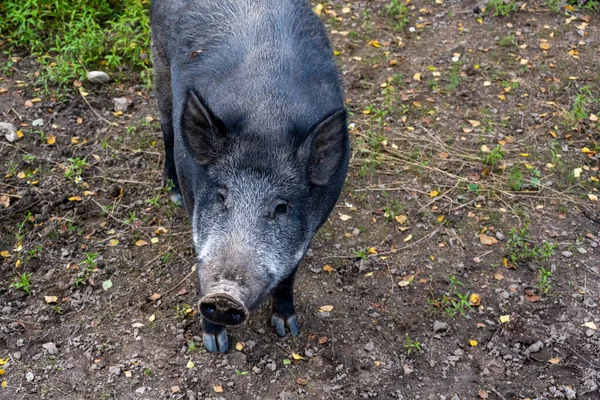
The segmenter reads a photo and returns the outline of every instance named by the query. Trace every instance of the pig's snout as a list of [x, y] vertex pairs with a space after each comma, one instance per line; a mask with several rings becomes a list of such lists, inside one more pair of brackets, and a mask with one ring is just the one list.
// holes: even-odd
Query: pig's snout
[[205, 318], [217, 324], [222, 325], [234, 326], [242, 324], [246, 319], [248, 315], [248, 311], [242, 303], [226, 293], [209, 294], [201, 299], [199, 307], [202, 314]]

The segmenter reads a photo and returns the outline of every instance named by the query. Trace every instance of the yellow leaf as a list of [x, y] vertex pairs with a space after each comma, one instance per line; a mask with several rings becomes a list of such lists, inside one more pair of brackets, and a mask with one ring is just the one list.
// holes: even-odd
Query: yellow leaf
[[0, 251], [0, 256], [4, 258], [10, 258], [10, 256], [11, 256], [9, 251], [7, 250], [3, 250], [5, 251]]
[[45, 300], [46, 303], [48, 304], [53, 303], [57, 303], [58, 301], [58, 297], [56, 296], [44, 296]]
[[235, 346], [236, 350], [238, 351], [242, 351], [244, 348], [244, 344], [241, 342], [237, 342]]
[[79, 202], [83, 200], [82, 199], [80, 196], [73, 196], [68, 198], [69, 201], [75, 201]]
[[111, 239], [108, 244], [108, 246], [113, 247], [117, 246], [119, 244], [119, 240], [115, 239]]
[[377, 249], [375, 247], [371, 247], [369, 248], [368, 249], [368, 253], [371, 254], [377, 254]]
[[491, 245], [499, 243], [497, 242], [499, 241], [495, 238], [491, 236], [489, 236], [483, 233], [482, 232], [479, 236], [480, 242], [485, 245]]
[[329, 312], [333, 310], [335, 308], [331, 305], [326, 305], [319, 308], [319, 312]]
[[38, 97], [31, 99], [31, 102], [35, 103], [43, 101], [42, 100], [42, 99]]
[[5, 358], [7, 359], [0, 359], [0, 366], [2, 366], [9, 362], [10, 360], [10, 358]]
[[148, 244], [149, 243], [141, 239], [139, 240], [135, 243], [137, 247], [147, 246]]
[[168, 231], [167, 229], [163, 227], [160, 227], [156, 229], [155, 232], [156, 235], [160, 235], [168, 233]]
[[501, 94], [497, 96], [500, 100], [504, 101], [506, 100], [506, 96], [502, 94]]
[[413, 75], [413, 79], [416, 81], [421, 81], [421, 73], [418, 72]]
[[398, 224], [402, 225], [407, 222], [408, 218], [406, 215], [397, 215], [399, 216], [395, 216], [394, 218]]
[[476, 120], [468, 120], [468, 121], [471, 125], [473, 127], [477, 127], [481, 125], [481, 122]]
[[149, 317], [148, 321], [149, 319], [149, 322], [154, 322], [156, 318], [155, 314], [153, 314]]
[[4, 369], [0, 369], [0, 375], [4, 375], [6, 372]]
[[501, 323], [508, 323], [510, 320], [510, 315], [503, 315], [502, 317], [501, 315], [499, 319]]
[[478, 294], [474, 293], [469, 296], [469, 302], [471, 306], [475, 306], [476, 307], [480, 305], [481, 301], [481, 296]]
[[445, 217], [443, 216], [445, 215], [441, 215], [437, 218], [438, 222], [443, 222]]
[[299, 354], [293, 352], [292, 354], [292, 358], [295, 360], [304, 360], [307, 359]]
[[195, 365], [194, 364], [191, 360], [189, 360], [186, 365], [187, 368], [190, 369], [194, 368]]
[[551, 44], [545, 43], [541, 43], [540, 46], [541, 49], [544, 50], [549, 50], [551, 46], [549, 45]]
[[409, 285], [414, 279], [414, 275], [407, 275], [403, 277], [402, 276], [402, 280], [397, 284], [401, 287], [404, 287]]
[[342, 13], [350, 13], [351, 10], [350, 7], [345, 7], [341, 9]]
[[372, 40], [368, 42], [368, 45], [371, 45], [376, 48], [380, 48], [381, 46], [380, 42], [379, 42], [376, 40]]
[[581, 168], [576, 168], [574, 169], [573, 170], [573, 174], [574, 178], [580, 178], [581, 174], [583, 171], [583, 169]]
[[478, 344], [479, 343], [475, 340], [470, 340], [469, 343], [471, 347], [476, 347]]
[[598, 202], [598, 196], [594, 194], [589, 194], [587, 195], [590, 201]]
[[17, 130], [17, 132], [16, 133], [18, 138], [22, 138], [24, 135], [24, 134], [21, 130]]
[[158, 243], [159, 241], [160, 240], [156, 237], [152, 237], [151, 239], [151, 243], [154, 244]]
[[373, 272], [369, 272], [365, 274], [364, 277], [369, 277], [373, 276]]
[[17, 175], [17, 176], [19, 179], [23, 179], [27, 176], [26, 175], [24, 171], [20, 171]]
[[323, 270], [329, 273], [333, 272], [334, 270], [334, 268], [330, 265], [325, 265], [323, 268]]
[[593, 330], [597, 330], [597, 327], [595, 323], [593, 322], [587, 322], [582, 325], [583, 326], [584, 326], [588, 328]]
[[589, 119], [590, 121], [595, 122], [599, 120], [599, 117], [598, 116], [594, 114], [590, 114]]
[[553, 364], [558, 364], [561, 360], [560, 358], [556, 357], [554, 358], [552, 358], [548, 360], [548, 363]]
[[52, 135], [48, 135], [47, 139], [47, 143], [48, 145], [52, 145], [56, 143], [56, 136]]
[[435, 190], [431, 190], [433, 191], [430, 191], [429, 196], [430, 194], [430, 198], [431, 198], [435, 197], [439, 195], [439, 191]]
[[216, 393], [222, 393], [223, 391], [223, 389], [221, 385], [214, 385], [213, 387], [213, 391]]
[[1, 386], [3, 387], [1, 388], [6, 388], [7, 386], [7, 381], [2, 381]]
[[407, 242], [411, 240], [412, 238], [412, 234], [409, 234], [403, 241], [403, 242]]
[[576, 49], [572, 49], [567, 53], [570, 55], [574, 57], [576, 57], [579, 53]]
[[529, 157], [529, 153], [520, 153], [520, 156], [523, 157]]
[[86, 191], [83, 192], [83, 195], [88, 196], [94, 196], [96, 193], [95, 192], [86, 190]]

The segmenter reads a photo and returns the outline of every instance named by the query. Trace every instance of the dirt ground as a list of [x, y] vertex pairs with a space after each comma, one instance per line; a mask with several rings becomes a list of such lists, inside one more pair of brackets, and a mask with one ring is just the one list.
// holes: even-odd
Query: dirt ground
[[[269, 324], [269, 307], [265, 304], [244, 326], [231, 331], [229, 354], [208, 354], [203, 348], [196, 302], [190, 227], [185, 211], [172, 206], [161, 187], [163, 148], [153, 93], [132, 81], [127, 70], [115, 74], [108, 85], [77, 82], [69, 94], [48, 93], [35, 86], [39, 65], [26, 54], [3, 55], [0, 82], [0, 121], [15, 124], [24, 135], [12, 144], [0, 135], [0, 369], [0, 399], [588, 399], [600, 399], [600, 210], [599, 197], [600, 36], [598, 11], [574, 8], [552, 12], [544, 2], [528, 2], [506, 17], [495, 16], [474, 0], [411, 0], [405, 27], [386, 1], [330, 1], [316, 9], [328, 28], [344, 79], [351, 120], [353, 155], [346, 187], [328, 223], [319, 231], [301, 268], [295, 288], [300, 337], [279, 339]], [[114, 113], [113, 98], [126, 97], [132, 102], [124, 113]]]

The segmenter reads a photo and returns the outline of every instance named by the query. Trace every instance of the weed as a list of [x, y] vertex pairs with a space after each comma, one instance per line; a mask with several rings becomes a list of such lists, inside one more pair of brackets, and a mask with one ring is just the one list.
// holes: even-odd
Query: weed
[[410, 337], [407, 332], [405, 335], [404, 348], [407, 352], [407, 356], [408, 354], [410, 356], [412, 352], [418, 352], [422, 351], [421, 344], [418, 340], [414, 339], [414, 340], [410, 338]]
[[235, 371], [236, 375], [240, 376], [244, 376], [249, 374], [249, 372], [247, 371], [241, 371], [236, 369]]
[[83, 269], [76, 278], [75, 282], [75, 286], [83, 285], [93, 282], [93, 275], [97, 268], [96, 260], [99, 254], [93, 253], [86, 252], [83, 253], [84, 259], [80, 263]]
[[160, 259], [161, 263], [163, 264], [167, 264], [171, 261], [173, 257], [172, 253], [168, 252], [167, 252], [161, 256]]
[[487, 8], [491, 11], [493, 16], [507, 16], [513, 12], [518, 11], [518, 5], [516, 1], [510, 0], [489, 0], [487, 4]]
[[544, 293], [548, 293], [551, 289], [551, 285], [550, 285], [549, 281], [553, 274], [551, 270], [552, 269], [547, 269], [543, 267], [541, 267], [539, 273], [538, 281], [537, 285], [538, 289]]
[[39, 259], [42, 251], [43, 249], [42, 245], [38, 244], [38, 245], [31, 249], [24, 251], [25, 258], [26, 260], [35, 259]]
[[24, 273], [18, 275], [14, 278], [13, 283], [11, 283], [9, 287], [11, 288], [20, 289], [24, 291], [27, 295], [31, 295], [31, 273]]
[[24, 230], [25, 232], [25, 226], [27, 222], [33, 222], [33, 215], [28, 211], [24, 218], [17, 224], [17, 229], [16, 238], [17, 242], [21, 242], [24, 239], [25, 235]]
[[27, 163], [31, 164], [37, 160], [37, 158], [35, 155], [31, 154], [24, 154], [23, 157], [23, 161]]
[[394, 23], [394, 30], [401, 31], [408, 26], [409, 22], [408, 16], [409, 12], [408, 7], [400, 0], [392, 0], [390, 4], [386, 8], [387, 13], [389, 17], [393, 19]]
[[84, 168], [88, 166], [87, 160], [84, 156], [84, 158], [67, 158], [68, 164], [65, 170], [64, 175], [67, 180], [77, 182], [81, 180], [81, 176], [83, 172]]
[[512, 167], [509, 173], [509, 187], [515, 191], [520, 191], [524, 188], [523, 175], [522, 171], [517, 166], [513, 166], [515, 167]]
[[498, 40], [497, 45], [503, 47], [516, 47], [517, 45], [516, 36], [511, 34], [508, 34]]
[[199, 351], [198, 345], [196, 343], [193, 339], [187, 341], [187, 352], [195, 352]]
[[595, 98], [592, 93], [590, 86], [584, 86], [578, 90], [578, 91], [569, 110], [564, 113], [564, 119], [563, 124], [568, 128], [572, 128], [577, 129], [583, 121], [587, 120], [589, 116], [588, 108], [591, 103], [600, 103], [600, 99]]
[[488, 153], [484, 155], [484, 164], [489, 166], [492, 168], [496, 168], [504, 158], [505, 154], [500, 145], [498, 145]]
[[562, 4], [562, 0], [545, 0], [545, 5], [552, 11], [558, 14], [560, 13], [560, 11]]
[[139, 221], [139, 218], [136, 217], [135, 211], [131, 211], [130, 210], [129, 215], [123, 222], [127, 225], [133, 226], [135, 222]]
[[509, 233], [509, 238], [505, 247], [510, 261], [517, 265], [522, 262], [528, 262], [534, 260], [541, 262], [546, 261], [554, 255], [554, 251], [557, 246], [556, 244], [545, 241], [539, 246], [531, 243], [529, 235], [528, 227], [526, 224], [522, 229], [513, 228]]
[[177, 304], [175, 308], [175, 314], [177, 318], [181, 319], [185, 319], [189, 316], [193, 316], [194, 312], [193, 308], [189, 305], [184, 303], [180, 304]]
[[63, 315], [64, 311], [62, 305], [55, 305], [52, 307], [52, 311], [56, 314], [59, 315]]
[[389, 222], [393, 222], [397, 216], [401, 215], [402, 214], [404, 210], [404, 206], [398, 201], [397, 200], [393, 200], [389, 206], [383, 208], [384, 216], [388, 221]]
[[461, 71], [463, 63], [459, 61], [459, 62], [454, 63], [450, 71], [448, 84], [446, 86], [446, 91], [451, 92], [455, 91], [458, 87], [460, 83], [461, 79]]
[[367, 260], [368, 256], [368, 252], [367, 249], [361, 249], [359, 250], [353, 251], [353, 254], [356, 258], [364, 260]]

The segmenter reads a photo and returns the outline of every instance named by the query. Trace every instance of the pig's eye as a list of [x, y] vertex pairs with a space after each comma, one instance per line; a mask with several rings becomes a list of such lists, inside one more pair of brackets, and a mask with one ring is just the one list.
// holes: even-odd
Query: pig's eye
[[224, 207], [225, 207], [225, 202], [227, 198], [227, 192], [223, 189], [218, 189], [216, 197], [217, 204], [218, 203]]
[[289, 211], [289, 207], [288, 203], [283, 200], [279, 200], [274, 204], [274, 208], [272, 214], [271, 213], [271, 218], [273, 218], [279, 215], [286, 215]]

